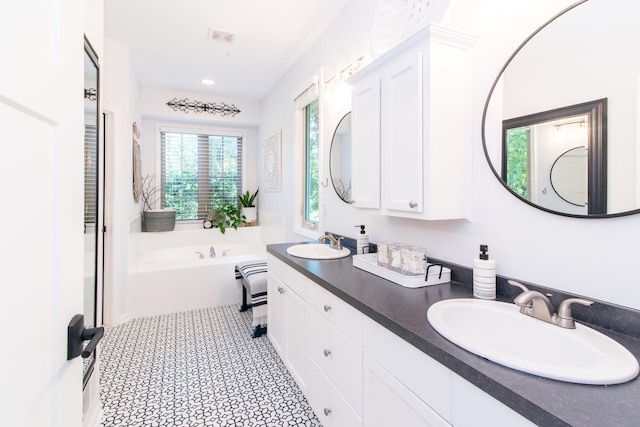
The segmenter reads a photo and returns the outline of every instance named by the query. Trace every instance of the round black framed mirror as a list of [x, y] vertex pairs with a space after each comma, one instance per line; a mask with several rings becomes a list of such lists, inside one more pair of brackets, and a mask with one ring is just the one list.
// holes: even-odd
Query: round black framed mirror
[[352, 203], [351, 196], [351, 112], [348, 112], [339, 122], [334, 132], [330, 149], [330, 176], [333, 187], [336, 193], [341, 200], [347, 203]]
[[[640, 3], [633, 0], [583, 0], [562, 11], [528, 37], [511, 56], [501, 70], [491, 89], [483, 111], [482, 132], [484, 152], [493, 173], [503, 186], [517, 198], [541, 210], [564, 216], [583, 218], [601, 218], [621, 216], [640, 213], [640, 205], [640, 136], [637, 132], [640, 115], [629, 113], [637, 110], [640, 96], [637, 90], [637, 77], [640, 73], [640, 58], [616, 47], [640, 37]], [[598, 113], [602, 119], [598, 125], [588, 121], [583, 125], [591, 138], [587, 141], [589, 169], [588, 174], [589, 198], [598, 193], [604, 201], [586, 200], [590, 211], [579, 213], [566, 202], [563, 208], [546, 206], [536, 201], [544, 196], [546, 186], [540, 185], [518, 192], [511, 188], [504, 177], [510, 174], [504, 163], [506, 138], [504, 124], [510, 120], [584, 104], [594, 100], [605, 100], [604, 109]], [[605, 143], [604, 150], [597, 153], [591, 150], [590, 141], [598, 134]], [[535, 170], [535, 162], [529, 162], [530, 171], [548, 179], [551, 174], [549, 163], [544, 170]], [[528, 174], [522, 180], [532, 179]], [[548, 193], [554, 193], [550, 187]], [[524, 196], [532, 193], [533, 197]]]

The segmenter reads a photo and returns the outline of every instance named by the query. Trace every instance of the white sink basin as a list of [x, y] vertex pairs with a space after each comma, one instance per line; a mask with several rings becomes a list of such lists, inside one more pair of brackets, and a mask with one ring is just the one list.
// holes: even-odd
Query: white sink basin
[[565, 329], [522, 314], [515, 304], [473, 299], [454, 299], [437, 302], [428, 309], [428, 319], [433, 328], [450, 341], [469, 351], [510, 368], [552, 379], [583, 384], [619, 384], [635, 378], [639, 373], [638, 361], [627, 349], [612, 339], [586, 326], [576, 323], [576, 329]]
[[336, 259], [349, 256], [351, 253], [349, 249], [343, 248], [339, 250], [333, 249], [328, 244], [300, 244], [298, 245], [294, 245], [287, 248], [287, 253], [293, 256], [308, 259], [320, 259], [324, 260], [329, 259]]

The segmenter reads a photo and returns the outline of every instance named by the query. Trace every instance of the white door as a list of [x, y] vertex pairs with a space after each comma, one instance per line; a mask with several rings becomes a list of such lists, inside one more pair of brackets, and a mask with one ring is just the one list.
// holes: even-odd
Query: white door
[[6, 0], [0, 8], [0, 55], [2, 62], [0, 69], [0, 200], [0, 326], [2, 344], [0, 371], [0, 424], [10, 426], [53, 426], [76, 427], [82, 425], [82, 358], [67, 361], [67, 326], [73, 314], [82, 313], [83, 243], [83, 100], [80, 94], [83, 84], [83, 5], [81, 0], [32, 0], [27, 2]]

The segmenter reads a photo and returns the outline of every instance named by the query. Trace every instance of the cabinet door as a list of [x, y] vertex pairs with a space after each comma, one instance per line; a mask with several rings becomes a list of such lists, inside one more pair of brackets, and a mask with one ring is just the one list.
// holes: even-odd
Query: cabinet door
[[285, 311], [286, 345], [286, 357], [285, 364], [303, 392], [306, 390], [306, 383], [305, 379], [306, 375], [308, 360], [306, 352], [307, 345], [306, 344], [307, 326], [306, 313], [310, 307], [298, 296], [288, 288], [285, 288], [285, 293], [286, 307]]
[[[365, 356], [364, 361], [364, 424], [368, 427], [406, 426], [419, 427], [423, 426], [428, 427], [433, 426], [443, 427], [451, 425], [383, 368], [371, 359]], [[425, 377], [425, 381], [430, 380]]]
[[285, 286], [273, 273], [268, 273], [268, 323], [267, 336], [282, 359], [285, 360], [286, 356], [283, 352], [285, 348]]
[[353, 206], [360, 208], [380, 209], [380, 80], [378, 75], [372, 75], [359, 80], [354, 86], [352, 93], [352, 196]]
[[394, 211], [420, 214], [424, 211], [423, 190], [423, 87], [422, 52], [410, 50], [387, 64], [383, 71], [381, 92], [382, 132], [381, 136], [382, 156], [382, 208], [391, 212], [386, 213], [393, 215]]

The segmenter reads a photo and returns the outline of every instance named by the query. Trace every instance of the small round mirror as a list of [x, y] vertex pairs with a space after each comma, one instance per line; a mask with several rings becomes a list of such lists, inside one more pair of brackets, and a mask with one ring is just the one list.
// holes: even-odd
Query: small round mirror
[[587, 203], [588, 168], [588, 163], [587, 159], [588, 153], [586, 147], [581, 146], [570, 149], [558, 157], [555, 161], [552, 167], [550, 176], [551, 184], [555, 192], [560, 198], [566, 202], [576, 206], [585, 207]]
[[348, 112], [340, 121], [333, 135], [330, 151], [330, 174], [333, 187], [340, 199], [347, 203], [352, 203], [351, 198], [351, 112]]

